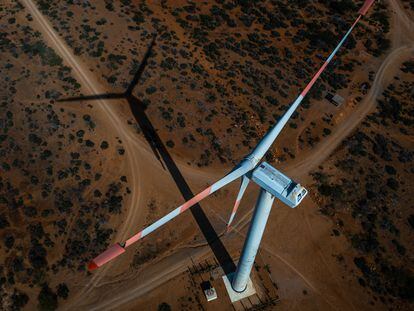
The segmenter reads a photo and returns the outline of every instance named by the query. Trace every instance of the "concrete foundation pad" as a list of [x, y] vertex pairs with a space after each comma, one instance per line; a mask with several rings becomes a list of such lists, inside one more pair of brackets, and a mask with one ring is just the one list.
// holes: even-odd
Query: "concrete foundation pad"
[[231, 285], [233, 273], [232, 274], [226, 275], [223, 276], [223, 280], [227, 291], [231, 301], [233, 303], [253, 295], [257, 293], [253, 285], [253, 281], [249, 278], [246, 289], [242, 292], [241, 293], [234, 291], [234, 290]]

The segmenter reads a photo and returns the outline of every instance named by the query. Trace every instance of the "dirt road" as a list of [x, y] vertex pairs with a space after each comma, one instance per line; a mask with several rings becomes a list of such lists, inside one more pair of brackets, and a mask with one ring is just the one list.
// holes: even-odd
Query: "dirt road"
[[[125, 124], [113, 110], [110, 103], [105, 100], [97, 100], [98, 104], [96, 105], [98, 109], [108, 121], [107, 128], [108, 132], [112, 132], [122, 139], [126, 152], [125, 156], [130, 174], [129, 183], [130, 183], [131, 193], [128, 204], [125, 208], [128, 212], [125, 216], [126, 220], [117, 234], [116, 239], [121, 240], [125, 238], [132, 232], [131, 228], [135, 221], [136, 217], [139, 216], [140, 201], [139, 180], [141, 169], [137, 154], [146, 150], [143, 146], [142, 142], [137, 139], [135, 134]], [[90, 71], [83, 68], [86, 68], [67, 46], [63, 39], [58, 35], [54, 29], [35, 5], [32, 0], [22, 0], [23, 4], [33, 16], [49, 45], [54, 48], [68, 66], [72, 69], [75, 76], [80, 83], [85, 94], [89, 95], [102, 94], [106, 92]], [[105, 275], [106, 269], [102, 269], [92, 277], [89, 283], [85, 287], [85, 291], [80, 292], [72, 301], [77, 301], [98, 283], [101, 278]]]
[[292, 176], [296, 178], [307, 175], [313, 169], [322, 163], [342, 142], [346, 137], [350, 135], [365, 117], [368, 113], [372, 111], [375, 106], [377, 97], [382, 93], [384, 85], [388, 84], [398, 70], [402, 60], [406, 59], [414, 53], [414, 44], [410, 45], [406, 45], [397, 48], [392, 51], [381, 65], [375, 77], [372, 87], [364, 100], [360, 102], [351, 115], [336, 127], [333, 132], [314, 148], [310, 154], [307, 154], [305, 158], [286, 167], [285, 170]]
[[384, 86], [389, 83], [399, 69], [399, 65], [405, 60], [414, 55], [414, 26], [413, 21], [408, 17], [398, 1], [394, 0], [389, 2], [391, 7], [394, 12], [394, 18], [392, 19], [391, 48], [387, 56], [376, 73], [374, 81], [371, 88], [365, 97], [352, 112], [350, 116], [337, 126], [328, 137], [326, 137], [314, 148], [310, 154], [306, 154], [306, 157], [289, 165], [285, 168], [288, 173], [294, 177], [304, 176], [323, 162], [341, 143], [348, 135], [350, 135], [365, 117], [369, 113], [375, 108], [376, 98], [382, 93]]

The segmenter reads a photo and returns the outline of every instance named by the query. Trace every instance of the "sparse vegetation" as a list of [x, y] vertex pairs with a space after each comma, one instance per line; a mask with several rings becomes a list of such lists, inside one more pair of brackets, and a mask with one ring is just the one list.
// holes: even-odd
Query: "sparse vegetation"
[[409, 90], [412, 86], [413, 74], [404, 62], [399, 73], [388, 86], [379, 99], [376, 111], [368, 116], [354, 134], [346, 139], [329, 161], [333, 166], [327, 166], [313, 173], [316, 188], [309, 193], [318, 193], [315, 199], [320, 203], [320, 212], [332, 218], [337, 225], [335, 237], [344, 234], [356, 252], [352, 263], [357, 269], [355, 276], [361, 286], [369, 291], [374, 302], [395, 306], [397, 300], [402, 306], [413, 302], [414, 275], [410, 269], [409, 257], [413, 250], [409, 247], [413, 228], [410, 226], [412, 198], [406, 195], [413, 187], [412, 176], [414, 172], [411, 168], [413, 159], [409, 138], [412, 134], [412, 95]]
[[[118, 105], [120, 115], [127, 116], [129, 125], [143, 138], [149, 129], [143, 129], [122, 105], [134, 75], [141, 69], [141, 61], [154, 32], [158, 35], [147, 65], [133, 94], [158, 133], [169, 152], [180, 154], [189, 164], [201, 167], [238, 161], [283, 112], [352, 20], [356, 5], [353, 1], [215, 1], [183, 3], [162, 0], [160, 4], [142, 1], [54, 1], [36, 0], [37, 5], [59, 35], [102, 84], [110, 99], [107, 105]], [[91, 94], [76, 78], [76, 74], [54, 49], [29, 11], [18, 2], [9, 2], [0, 8], [0, 49], [1, 53], [0, 142], [0, 303], [8, 302], [12, 311], [35, 306], [43, 310], [54, 310], [76, 290], [70, 278], [63, 282], [62, 277], [73, 274], [89, 277], [85, 267], [88, 261], [109, 245], [123, 219], [126, 199], [132, 191], [129, 187], [128, 157], [134, 157], [114, 131], [105, 126], [97, 113], [100, 101], [83, 101], [63, 102], [59, 100]], [[330, 201], [339, 196], [362, 226], [358, 232], [348, 232], [343, 228], [335, 229], [335, 236], [346, 235], [357, 251], [355, 266], [360, 272], [361, 284], [379, 294], [409, 300], [409, 293], [404, 288], [412, 280], [402, 265], [372, 257], [382, 252], [383, 242], [380, 232], [387, 231], [389, 244], [401, 258], [411, 251], [402, 237], [403, 233], [392, 219], [388, 199], [408, 190], [402, 178], [401, 165], [409, 169], [413, 155], [412, 151], [375, 128], [395, 126], [401, 135], [411, 135], [412, 109], [390, 88], [378, 103], [378, 110], [370, 117], [371, 131], [359, 129], [343, 146], [350, 154], [337, 162], [337, 168], [347, 174], [343, 180], [334, 179], [323, 171], [315, 173], [316, 187], [324, 203], [321, 212], [336, 218], [339, 208]], [[356, 57], [355, 51], [378, 57], [391, 46], [384, 36], [390, 29], [389, 9], [381, 2], [347, 42], [347, 47], [328, 69], [289, 124], [289, 132], [299, 136], [300, 148], [311, 147], [332, 133], [334, 115], [322, 113], [308, 122], [303, 116], [315, 112], [326, 91], [353, 90], [353, 73], [364, 67]], [[136, 252], [131, 267], [138, 269], [168, 249], [175, 238], [171, 232], [168, 241], [156, 242], [150, 241]], [[267, 161], [282, 162], [296, 158], [297, 148], [282, 140], [280, 145], [267, 155]], [[357, 174], [363, 176], [361, 197], [351, 197], [358, 181], [351, 178]], [[163, 211], [154, 202], [148, 208], [147, 222]], [[379, 165], [371, 171], [358, 164], [368, 160]], [[403, 72], [412, 74], [414, 66], [412, 60], [403, 64]], [[413, 228], [413, 214], [404, 216], [405, 226]], [[172, 310], [168, 303], [160, 303], [158, 310]], [[363, 73], [371, 83], [375, 72]], [[378, 172], [387, 174], [385, 180]]]
[[[114, 231], [107, 223], [112, 214], [114, 218], [122, 212], [123, 197], [127, 195], [127, 183], [118, 180], [123, 173], [116, 170], [109, 179], [101, 167], [110, 161], [116, 161], [117, 153], [115, 146], [122, 149], [122, 143], [111, 134], [105, 133], [105, 140], [95, 140], [107, 131], [100, 127], [91, 110], [84, 109], [90, 113], [80, 114], [64, 104], [58, 102], [59, 98], [79, 95], [80, 84], [72, 75], [72, 70], [65, 65], [61, 57], [52, 49], [34, 24], [31, 15], [17, 2], [10, 2], [1, 7], [0, 23], [9, 25], [0, 34], [2, 57], [0, 64], [2, 94], [0, 98], [0, 205], [2, 209], [0, 215], [0, 302], [4, 310], [19, 310], [28, 306], [45, 310], [56, 310], [61, 299], [67, 299], [70, 294], [70, 284], [60, 283], [53, 289], [51, 280], [61, 278], [61, 273], [85, 272], [85, 264], [94, 254], [107, 246]], [[57, 14], [52, 2], [39, 1], [40, 7], [52, 15]], [[94, 191], [99, 191], [102, 196], [93, 196]], [[119, 62], [124, 59], [115, 57], [112, 61]], [[85, 31], [90, 32], [89, 28], [84, 26]]]

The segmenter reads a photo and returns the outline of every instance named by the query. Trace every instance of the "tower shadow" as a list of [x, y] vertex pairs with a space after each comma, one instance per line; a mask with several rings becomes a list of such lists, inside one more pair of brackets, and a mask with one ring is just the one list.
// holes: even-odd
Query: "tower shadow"
[[[145, 112], [146, 108], [143, 102], [138, 99], [132, 92], [138, 83], [143, 73], [152, 49], [155, 44], [156, 36], [154, 35], [141, 63], [130, 84], [124, 93], [112, 93], [75, 97], [58, 100], [60, 102], [68, 102], [105, 99], [122, 99], [126, 100], [135, 119], [141, 129], [146, 140], [150, 146], [152, 151], [157, 159], [162, 164], [163, 168], [168, 170], [184, 199], [186, 202], [195, 196], [194, 195], [184, 177], [174, 161], [150, 120]], [[236, 267], [231, 257], [205, 213], [199, 204], [195, 204], [190, 210], [200, 229], [220, 265], [226, 274], [234, 272]]]

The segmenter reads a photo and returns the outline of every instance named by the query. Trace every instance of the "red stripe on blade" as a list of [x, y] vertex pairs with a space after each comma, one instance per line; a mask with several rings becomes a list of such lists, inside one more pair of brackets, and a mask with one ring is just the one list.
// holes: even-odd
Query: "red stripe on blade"
[[189, 208], [203, 199], [210, 194], [211, 190], [212, 187], [210, 186], [200, 193], [195, 196], [191, 199], [183, 204], [180, 209], [180, 213], [184, 212], [185, 211]]
[[88, 264], [88, 270], [91, 271], [92, 271], [98, 268], [98, 266], [94, 263], [96, 262], [92, 261]]
[[324, 70], [327, 67], [328, 63], [326, 60], [323, 65], [314, 76], [312, 79], [305, 88], [302, 92], [301, 95], [303, 97], [307, 96], [306, 95], [312, 87], [321, 74]]
[[235, 204], [233, 209], [232, 214], [235, 214], [239, 206], [240, 202], [240, 200], [237, 200]]
[[358, 13], [362, 15], [366, 15], [367, 12], [374, 2], [374, 0], [366, 0], [362, 7], [361, 8]]
[[103, 265], [121, 254], [125, 252], [125, 249], [118, 244], [115, 244], [92, 260], [89, 264], [88, 267], [89, 270], [93, 270]]
[[138, 241], [142, 236], [142, 231], [140, 231], [140, 232], [128, 239], [125, 243], [125, 248]]

